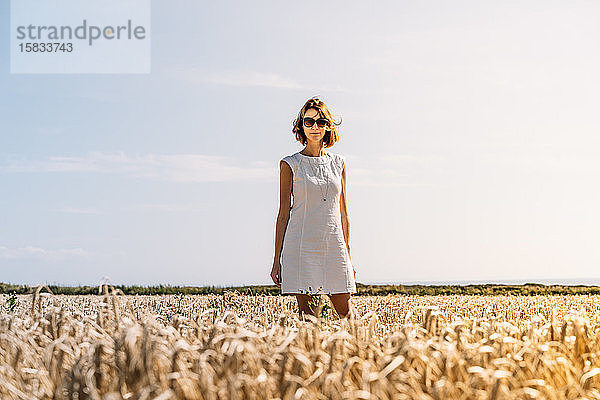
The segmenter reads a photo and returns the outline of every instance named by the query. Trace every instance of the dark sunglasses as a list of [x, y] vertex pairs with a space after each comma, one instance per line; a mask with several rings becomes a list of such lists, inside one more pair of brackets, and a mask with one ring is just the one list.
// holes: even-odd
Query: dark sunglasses
[[310, 128], [316, 123], [319, 128], [322, 128], [328, 126], [330, 124], [328, 120], [324, 118], [315, 119], [310, 117], [303, 117], [303, 125]]

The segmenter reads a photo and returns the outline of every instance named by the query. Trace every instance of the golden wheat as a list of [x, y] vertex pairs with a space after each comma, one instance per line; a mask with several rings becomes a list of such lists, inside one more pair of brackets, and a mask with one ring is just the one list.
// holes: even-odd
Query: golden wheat
[[414, 296], [352, 297], [352, 310], [348, 319], [334, 319], [331, 310], [299, 320], [293, 296], [246, 296], [227, 291], [223, 296], [124, 296], [104, 285], [101, 296], [56, 296], [38, 289], [30, 296], [18, 296], [16, 309], [10, 311], [3, 300], [0, 318], [0, 399], [415, 399], [600, 399], [600, 296], [496, 296]]

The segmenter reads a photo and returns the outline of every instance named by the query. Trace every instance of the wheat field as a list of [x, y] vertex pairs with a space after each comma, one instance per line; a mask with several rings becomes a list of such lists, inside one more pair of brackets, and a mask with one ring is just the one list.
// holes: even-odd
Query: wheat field
[[340, 399], [600, 399], [600, 347], [599, 342], [600, 296], [355, 296], [351, 298], [351, 313], [347, 319], [336, 318], [326, 297], [319, 297], [315, 315], [299, 320], [294, 296], [245, 296], [232, 291], [221, 295], [191, 296], [123, 296], [105, 285], [102, 296], [54, 296], [40, 287], [33, 295], [2, 296], [0, 314], [0, 399]]

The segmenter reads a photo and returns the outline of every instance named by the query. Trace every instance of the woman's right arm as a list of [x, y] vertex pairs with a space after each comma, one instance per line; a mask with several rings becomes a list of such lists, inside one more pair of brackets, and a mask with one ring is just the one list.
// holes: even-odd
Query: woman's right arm
[[279, 208], [276, 225], [275, 238], [275, 261], [279, 263], [282, 250], [284, 236], [290, 216], [292, 187], [293, 183], [292, 181], [293, 175], [291, 168], [283, 159], [280, 163], [280, 191]]

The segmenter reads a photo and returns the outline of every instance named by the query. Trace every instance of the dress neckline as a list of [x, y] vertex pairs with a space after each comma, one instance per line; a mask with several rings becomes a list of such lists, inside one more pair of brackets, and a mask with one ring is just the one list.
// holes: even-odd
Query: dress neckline
[[316, 156], [309, 156], [302, 154], [300, 151], [296, 153], [298, 154], [304, 159], [310, 160], [310, 162], [321, 164], [326, 163], [330, 157], [330, 153], [328, 151], [324, 151], [324, 155], [315, 157]]

